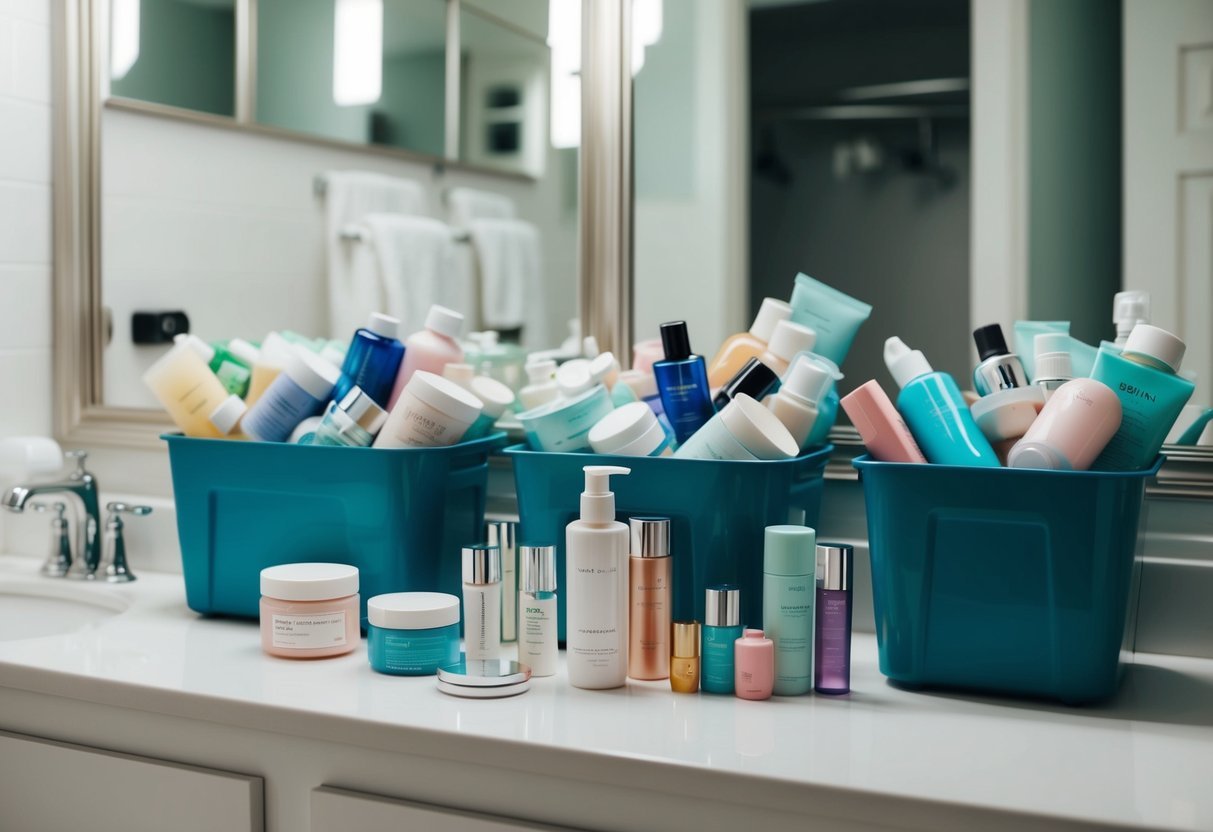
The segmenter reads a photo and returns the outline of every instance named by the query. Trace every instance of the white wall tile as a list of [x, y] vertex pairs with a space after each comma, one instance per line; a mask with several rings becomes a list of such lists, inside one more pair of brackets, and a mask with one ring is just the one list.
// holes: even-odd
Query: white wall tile
[[51, 347], [50, 267], [41, 265], [29, 266], [0, 266], [0, 349], [47, 348]]
[[14, 180], [50, 184], [51, 132], [51, 113], [49, 105], [10, 98], [0, 98], [0, 180]]
[[12, 26], [12, 65], [11, 94], [16, 97], [44, 103], [50, 103], [51, 78], [50, 69], [50, 29], [48, 25], [14, 20]]
[[51, 0], [0, 0], [0, 13], [20, 19], [45, 25], [49, 25], [51, 20]]
[[51, 189], [45, 185], [8, 182], [0, 182], [0, 264], [46, 264], [50, 263]]
[[13, 19], [0, 12], [0, 96], [11, 95], [13, 61], [12, 48]]
[[51, 352], [49, 348], [0, 350], [0, 383], [6, 391], [6, 405], [0, 409], [0, 436], [31, 434], [48, 435], [50, 430], [52, 416], [51, 409]]

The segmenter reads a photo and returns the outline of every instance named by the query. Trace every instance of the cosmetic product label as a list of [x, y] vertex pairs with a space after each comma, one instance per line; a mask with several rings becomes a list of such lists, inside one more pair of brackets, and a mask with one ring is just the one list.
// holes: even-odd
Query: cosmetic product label
[[386, 631], [383, 636], [383, 669], [389, 672], [408, 674], [433, 673], [440, 667], [456, 664], [459, 659], [459, 646], [457, 637], [451, 637], [446, 628], [437, 628], [432, 632]]
[[734, 662], [734, 643], [742, 634], [742, 626], [704, 626], [702, 630], [701, 687], [706, 692], [730, 694], [734, 692], [735, 675]]
[[275, 648], [296, 649], [316, 649], [346, 645], [346, 613], [342, 611], [328, 613], [310, 614], [289, 614], [275, 613], [272, 617], [272, 643]]
[[524, 596], [520, 599], [521, 607], [521, 631], [519, 635], [519, 651], [520, 661], [530, 667], [535, 675], [549, 675], [554, 674], [557, 649], [557, 598], [538, 598]]

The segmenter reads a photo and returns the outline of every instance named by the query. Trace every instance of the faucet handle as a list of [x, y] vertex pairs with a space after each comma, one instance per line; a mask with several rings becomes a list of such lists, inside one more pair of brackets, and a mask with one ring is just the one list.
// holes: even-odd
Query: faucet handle
[[56, 520], [64, 520], [67, 504], [63, 502], [45, 503], [37, 502], [30, 505], [37, 512], [42, 513], [54, 510], [53, 511], [57, 512]]
[[144, 516], [150, 514], [153, 510], [151, 506], [135, 505], [131, 505], [121, 502], [111, 502], [106, 504], [107, 511], [111, 512], [111, 519], [117, 519], [113, 515], [124, 513], [139, 516]]
[[104, 572], [106, 581], [113, 583], [133, 582], [136, 578], [129, 569], [126, 557], [126, 549], [123, 528], [124, 524], [121, 515], [144, 516], [152, 513], [152, 506], [132, 505], [121, 502], [111, 502], [106, 504], [106, 509], [109, 513], [105, 526], [105, 552], [103, 559]]
[[51, 524], [50, 544], [47, 556], [41, 568], [41, 574], [50, 577], [64, 577], [68, 574], [73, 560], [69, 525], [65, 515], [67, 504], [63, 502], [46, 503], [37, 502], [31, 504], [32, 509], [40, 513], [55, 511], [56, 515]]
[[85, 465], [88, 455], [87, 451], [80, 449], [75, 449], [64, 453], [65, 458], [76, 461], [76, 468], [72, 476], [79, 477], [87, 473]]

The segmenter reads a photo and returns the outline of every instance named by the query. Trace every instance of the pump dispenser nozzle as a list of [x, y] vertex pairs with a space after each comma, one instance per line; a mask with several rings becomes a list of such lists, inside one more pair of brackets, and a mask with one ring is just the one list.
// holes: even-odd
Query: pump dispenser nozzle
[[630, 475], [630, 468], [616, 466], [588, 465], [583, 467], [585, 478], [584, 490], [581, 496], [581, 520], [596, 523], [608, 523], [615, 520], [615, 495], [610, 489], [610, 475]]

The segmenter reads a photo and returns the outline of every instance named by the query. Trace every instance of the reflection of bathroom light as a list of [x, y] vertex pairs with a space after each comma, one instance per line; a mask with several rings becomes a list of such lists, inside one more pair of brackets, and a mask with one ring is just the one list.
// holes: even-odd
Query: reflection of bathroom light
[[110, 79], [117, 80], [123, 79], [139, 58], [140, 46], [140, 0], [112, 0], [111, 9], [110, 50]]
[[581, 113], [581, 87], [579, 74], [581, 59], [581, 0], [549, 0], [549, 31], [547, 40], [551, 55], [551, 142], [553, 147], [560, 148], [578, 147], [580, 141]]
[[383, 0], [336, 0], [335, 11], [333, 77], [333, 98], [336, 105], [346, 106], [376, 103], [382, 92], [383, 18]]
[[632, 7], [632, 75], [637, 74], [645, 63], [645, 49], [657, 43], [661, 38], [663, 26], [663, 0], [633, 0]]

